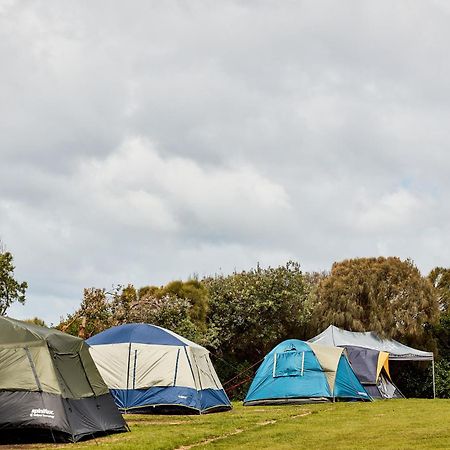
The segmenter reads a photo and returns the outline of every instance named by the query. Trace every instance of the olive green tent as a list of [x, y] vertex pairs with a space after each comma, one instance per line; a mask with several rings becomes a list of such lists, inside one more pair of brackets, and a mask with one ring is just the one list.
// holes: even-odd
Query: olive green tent
[[3, 435], [46, 436], [54, 440], [63, 440], [76, 441], [82, 438], [100, 433], [125, 431], [127, 427], [114, 402], [90, 355], [87, 345], [82, 339], [68, 335], [57, 330], [26, 323], [5, 317], [0, 318], [0, 441]]

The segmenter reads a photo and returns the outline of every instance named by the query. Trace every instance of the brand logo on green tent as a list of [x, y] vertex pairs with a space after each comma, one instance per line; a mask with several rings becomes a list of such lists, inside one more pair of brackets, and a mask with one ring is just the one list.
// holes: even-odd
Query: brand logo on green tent
[[45, 409], [36, 408], [38, 409], [32, 409], [30, 413], [30, 417], [35, 417], [40, 418], [44, 417], [45, 418], [49, 418], [54, 419], [55, 417], [54, 411], [47, 409], [43, 408]]

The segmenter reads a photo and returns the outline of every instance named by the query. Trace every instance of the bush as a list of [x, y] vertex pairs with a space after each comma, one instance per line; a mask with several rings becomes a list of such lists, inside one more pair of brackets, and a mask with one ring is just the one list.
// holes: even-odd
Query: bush
[[[432, 365], [428, 362], [393, 362], [391, 365], [391, 372], [394, 382], [407, 398], [433, 398], [432, 371]], [[435, 376], [436, 398], [450, 398], [450, 361], [445, 359], [440, 359], [435, 364]]]
[[436, 396], [439, 398], [450, 398], [450, 360], [442, 359], [436, 363], [435, 369], [436, 385]]

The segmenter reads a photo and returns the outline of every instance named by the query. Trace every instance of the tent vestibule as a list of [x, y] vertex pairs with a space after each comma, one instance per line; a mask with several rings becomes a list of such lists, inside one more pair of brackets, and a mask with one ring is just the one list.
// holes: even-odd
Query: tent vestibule
[[356, 375], [365, 388], [373, 398], [403, 398], [404, 396], [393, 382], [391, 378], [389, 367], [389, 353], [355, 346], [345, 346], [349, 361]]

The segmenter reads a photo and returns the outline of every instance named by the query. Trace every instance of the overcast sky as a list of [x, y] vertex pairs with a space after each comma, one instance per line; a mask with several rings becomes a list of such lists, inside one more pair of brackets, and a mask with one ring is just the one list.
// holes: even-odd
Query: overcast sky
[[53, 323], [79, 305], [84, 287], [111, 287], [112, 283], [159, 284], [196, 274], [203, 275], [284, 263], [291, 258], [299, 261], [304, 270], [328, 270], [334, 261], [361, 256], [394, 255], [413, 259], [425, 275], [434, 265], [450, 266], [450, 57], [450, 4], [445, 1], [147, 1], [26, 1], [0, 0], [0, 237], [14, 255], [17, 277], [29, 283], [26, 306], [14, 306], [9, 313], [19, 318], [38, 316]]

